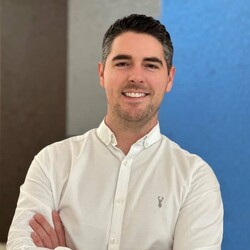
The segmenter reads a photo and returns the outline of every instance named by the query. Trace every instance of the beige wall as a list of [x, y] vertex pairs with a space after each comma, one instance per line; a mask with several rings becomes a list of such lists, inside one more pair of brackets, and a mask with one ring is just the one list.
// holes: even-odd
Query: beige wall
[[35, 154], [48, 144], [65, 138], [65, 124], [66, 74], [67, 0], [44, 0], [40, 1], [30, 0], [0, 0], [1, 13], [0, 18], [1, 25], [0, 36], [1, 45], [0, 50], [0, 119], [0, 213], [0, 241], [6, 241], [8, 229], [14, 213], [20, 186], [23, 182], [29, 166]]
[[68, 136], [75, 134], [80, 134], [94, 127], [98, 126], [100, 122], [103, 118], [106, 112], [106, 105], [105, 94], [99, 85], [99, 81], [97, 75], [97, 64], [101, 57], [101, 48], [102, 38], [107, 28], [118, 18], [133, 13], [140, 13], [159, 17], [160, 13], [160, 0], [149, 1], [141, 0], [105, 0], [101, 1], [97, 0], [69, 0], [68, 39], [68, 78], [67, 82], [68, 86], [67, 99], [67, 119], [66, 132]]

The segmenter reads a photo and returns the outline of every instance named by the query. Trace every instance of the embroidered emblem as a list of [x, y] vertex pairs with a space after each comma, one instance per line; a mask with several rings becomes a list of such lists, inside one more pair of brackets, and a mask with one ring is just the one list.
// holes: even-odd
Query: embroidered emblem
[[164, 197], [162, 196], [158, 196], [158, 207], [161, 208], [162, 207], [162, 203], [164, 199]]

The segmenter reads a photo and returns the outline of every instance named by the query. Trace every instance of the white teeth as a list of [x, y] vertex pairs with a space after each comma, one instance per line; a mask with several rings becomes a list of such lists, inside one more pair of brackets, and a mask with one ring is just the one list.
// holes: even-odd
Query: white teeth
[[127, 92], [123, 94], [126, 94], [124, 95], [129, 97], [136, 98], [146, 96], [146, 94], [144, 93], [137, 93], [131, 92]]

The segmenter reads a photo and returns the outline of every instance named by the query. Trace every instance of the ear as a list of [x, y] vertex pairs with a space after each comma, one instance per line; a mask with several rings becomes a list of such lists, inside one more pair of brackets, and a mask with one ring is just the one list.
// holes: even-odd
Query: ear
[[104, 89], [104, 67], [102, 63], [100, 61], [98, 64], [98, 72], [100, 84]]
[[166, 88], [166, 91], [167, 93], [171, 91], [173, 84], [175, 72], [175, 68], [176, 67], [172, 66], [168, 75], [168, 80]]

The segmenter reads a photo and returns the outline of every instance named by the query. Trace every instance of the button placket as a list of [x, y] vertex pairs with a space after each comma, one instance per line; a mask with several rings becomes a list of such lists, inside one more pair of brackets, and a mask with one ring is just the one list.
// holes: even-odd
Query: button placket
[[[134, 144], [131, 148], [129, 154], [125, 157], [121, 163], [121, 165], [118, 177], [115, 196], [114, 199], [114, 203], [112, 219], [110, 233], [110, 239], [109, 243], [108, 250], [118, 250], [120, 246], [120, 241], [124, 215], [127, 195], [130, 177], [132, 161], [136, 156], [142, 149], [142, 145], [138, 145]], [[116, 244], [112, 243], [112, 239], [116, 239]]]
[[122, 162], [119, 173], [114, 201], [113, 213], [112, 218], [110, 235], [109, 246], [108, 250], [119, 249], [120, 240], [124, 213], [127, 194], [131, 168], [131, 160], [128, 160], [126, 156], [125, 158]]

